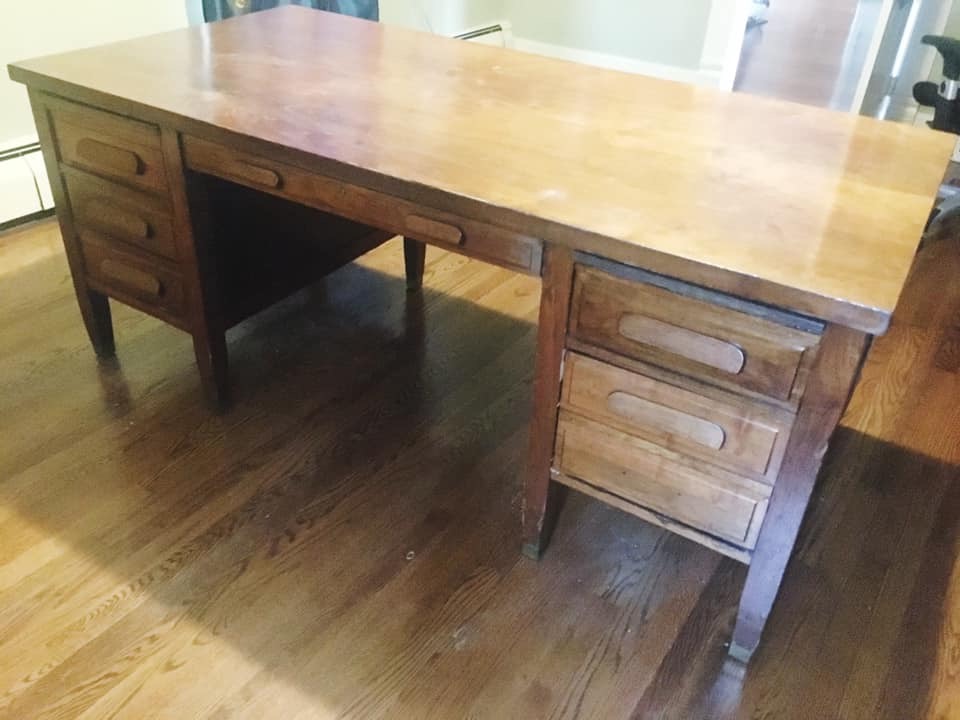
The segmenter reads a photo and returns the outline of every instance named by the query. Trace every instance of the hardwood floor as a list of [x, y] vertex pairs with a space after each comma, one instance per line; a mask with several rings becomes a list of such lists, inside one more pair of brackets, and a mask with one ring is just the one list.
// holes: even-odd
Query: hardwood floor
[[0, 238], [0, 718], [653, 718], [942, 719], [960, 716], [960, 254], [955, 237], [924, 248], [890, 333], [876, 342], [841, 430], [835, 439], [764, 641], [748, 672], [725, 656], [744, 571], [737, 563], [575, 493], [568, 496], [552, 543], [539, 565], [520, 556], [520, 484], [530, 407], [538, 281], [430, 249], [422, 296], [405, 293], [399, 240], [390, 243], [298, 297], [236, 328], [229, 336], [235, 401], [227, 414], [214, 416], [203, 403], [189, 336], [116, 305], [118, 362], [98, 365], [82, 328], [55, 224], [45, 221]]
[[745, 36], [734, 90], [824, 107], [829, 106], [839, 84], [849, 80], [839, 77], [843, 71], [843, 56], [849, 33], [858, 5], [871, 0], [772, 0], [766, 15], [769, 23], [748, 29]]

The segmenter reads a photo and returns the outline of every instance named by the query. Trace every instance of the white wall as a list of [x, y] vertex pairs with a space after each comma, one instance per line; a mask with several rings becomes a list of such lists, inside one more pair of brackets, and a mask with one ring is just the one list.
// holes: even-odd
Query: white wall
[[595, 52], [599, 52], [686, 68], [699, 67], [711, 4], [710, 0], [508, 0], [509, 14], [515, 36], [536, 41]]
[[186, 25], [187, 18], [184, 0], [18, 0], [14, 2], [3, 2], [0, 20], [0, 64], [3, 70], [0, 74], [0, 148], [9, 146], [10, 142], [23, 138], [34, 139], [36, 135], [24, 87], [7, 78], [6, 66], [8, 62], [164, 31]]

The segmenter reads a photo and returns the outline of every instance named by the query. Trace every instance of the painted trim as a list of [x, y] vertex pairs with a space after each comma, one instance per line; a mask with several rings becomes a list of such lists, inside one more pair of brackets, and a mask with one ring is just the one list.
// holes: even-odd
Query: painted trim
[[719, 88], [721, 79], [721, 71], [707, 68], [688, 68], [648, 62], [622, 56], [585, 50], [531, 40], [513, 35], [512, 47], [517, 50], [577, 62], [585, 64], [686, 83]]
[[185, 14], [189, 25], [199, 25], [205, 22], [202, 5], [202, 0], [185, 0]]
[[[55, 210], [51, 208], [42, 210], [26, 215], [21, 216], [9, 221], [4, 222], [0, 222], [0, 233], [7, 231], [16, 227], [47, 218], [55, 216]], [[0, 243], [2, 243], [3, 238], [0, 238]]]
[[877, 22], [860, 77], [850, 110], [856, 113], [861, 113], [867, 90], [874, 70], [881, 45], [890, 17], [895, 0], [883, 0]]
[[739, 67], [748, 18], [752, 8], [752, 0], [712, 0], [703, 46], [700, 65], [701, 72], [716, 73], [718, 77], [717, 86], [724, 90], [733, 90]]

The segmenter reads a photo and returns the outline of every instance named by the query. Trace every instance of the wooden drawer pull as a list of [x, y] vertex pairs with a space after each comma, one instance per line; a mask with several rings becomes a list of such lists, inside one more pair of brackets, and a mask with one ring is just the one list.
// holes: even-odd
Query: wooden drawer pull
[[102, 199], [93, 199], [87, 204], [86, 213], [88, 217], [100, 229], [107, 233], [137, 239], [148, 239], [152, 233], [152, 229], [147, 220], [117, 207]]
[[464, 242], [464, 235], [461, 229], [453, 225], [417, 215], [408, 215], [405, 219], [405, 225], [406, 229], [414, 239], [426, 241], [434, 241], [450, 245], [459, 246]]
[[732, 374], [738, 374], [744, 369], [745, 357], [743, 350], [734, 344], [645, 316], [636, 314], [623, 314], [620, 319], [618, 330], [621, 335], [630, 340], [654, 347], [659, 347], [686, 358]]
[[273, 169], [243, 161], [237, 160], [230, 165], [228, 172], [239, 179], [246, 181], [268, 188], [276, 189], [281, 187], [282, 181], [280, 174]]
[[100, 167], [121, 174], [134, 176], [142, 174], [144, 170], [144, 164], [139, 156], [135, 152], [125, 149], [116, 147], [92, 138], [81, 138], [76, 145], [76, 153], [79, 158], [94, 166]]
[[146, 272], [106, 258], [100, 265], [100, 270], [106, 276], [120, 283], [125, 287], [147, 297], [158, 298], [162, 295], [163, 286], [158, 278]]
[[639, 424], [649, 426], [663, 432], [718, 450], [722, 448], [726, 438], [724, 429], [717, 424], [625, 392], [615, 391], [608, 396], [607, 405], [610, 411]]

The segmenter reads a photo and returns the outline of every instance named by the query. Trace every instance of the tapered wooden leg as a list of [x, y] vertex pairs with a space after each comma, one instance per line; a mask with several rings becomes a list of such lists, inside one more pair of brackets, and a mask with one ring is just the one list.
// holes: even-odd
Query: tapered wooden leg
[[425, 260], [426, 244], [408, 237], [404, 237], [403, 241], [406, 283], [407, 290], [414, 291], [421, 288], [425, 265]]
[[523, 503], [523, 554], [537, 560], [545, 548], [549, 532], [547, 519], [551, 516], [550, 506], [557, 496], [550, 479], [560, 391], [561, 371], [572, 286], [573, 260], [569, 249], [557, 246], [546, 246], [544, 252], [544, 260], [542, 272], [542, 287], [535, 368], [533, 412], [530, 427], [530, 442]]
[[177, 247], [188, 298], [188, 312], [196, 359], [203, 389], [208, 402], [215, 411], [224, 409], [228, 400], [228, 359], [225, 335], [226, 325], [221, 308], [219, 286], [213, 261], [212, 242], [214, 231], [209, 210], [209, 203], [203, 183], [184, 168], [178, 132], [169, 128], [161, 128], [161, 146], [166, 166]]
[[193, 341], [197, 365], [200, 373], [202, 386], [206, 397], [211, 406], [217, 409], [222, 409], [226, 406], [228, 399], [228, 357], [225, 336], [222, 332], [208, 336], [196, 333], [193, 337]]
[[110, 358], [115, 356], [115, 344], [110, 307], [107, 297], [100, 293], [78, 286], [76, 292], [81, 313], [85, 326], [95, 352], [99, 358]]
[[743, 662], [748, 662], [758, 645], [781, 583], [830, 438], [842, 415], [854, 386], [868, 346], [868, 337], [860, 332], [837, 326], [829, 326], [824, 333], [789, 442], [781, 469], [750, 565], [729, 650], [731, 656]]

